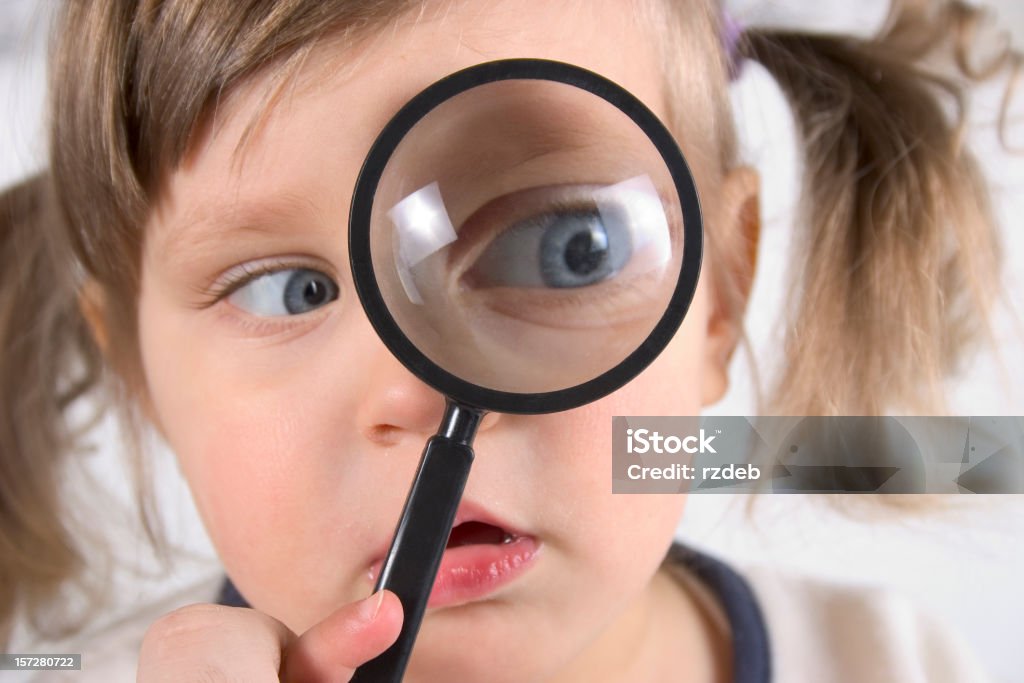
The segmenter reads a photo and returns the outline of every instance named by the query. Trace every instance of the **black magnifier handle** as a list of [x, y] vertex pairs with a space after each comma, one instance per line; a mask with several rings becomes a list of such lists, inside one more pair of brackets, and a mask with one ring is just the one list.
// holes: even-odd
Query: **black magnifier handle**
[[388, 553], [382, 566], [375, 590], [389, 589], [399, 597], [404, 611], [403, 625], [397, 641], [380, 655], [357, 669], [350, 681], [357, 683], [397, 683], [402, 680], [426, 607], [474, 457], [471, 443], [483, 414], [480, 410], [448, 400], [443, 420], [437, 434], [428, 440]]

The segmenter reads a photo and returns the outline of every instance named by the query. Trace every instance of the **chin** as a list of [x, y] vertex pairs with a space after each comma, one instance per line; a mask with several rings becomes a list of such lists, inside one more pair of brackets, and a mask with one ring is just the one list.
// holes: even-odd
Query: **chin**
[[528, 611], [514, 604], [493, 600], [472, 603], [429, 611], [422, 627], [404, 680], [408, 683], [481, 683], [529, 683], [548, 679], [552, 673], [544, 655], [544, 650], [551, 651], [558, 645], [545, 635], [551, 630], [531, 621], [541, 614], [536, 610]]

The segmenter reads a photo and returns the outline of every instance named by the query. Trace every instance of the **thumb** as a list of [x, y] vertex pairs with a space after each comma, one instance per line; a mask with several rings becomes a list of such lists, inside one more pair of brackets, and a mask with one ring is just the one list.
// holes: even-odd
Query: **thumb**
[[323, 683], [349, 680], [357, 668], [380, 654], [395, 642], [400, 632], [403, 618], [402, 606], [397, 596], [390, 591], [382, 590], [361, 601], [343, 606], [321, 622], [312, 627], [291, 644], [285, 652], [281, 680], [290, 683]]

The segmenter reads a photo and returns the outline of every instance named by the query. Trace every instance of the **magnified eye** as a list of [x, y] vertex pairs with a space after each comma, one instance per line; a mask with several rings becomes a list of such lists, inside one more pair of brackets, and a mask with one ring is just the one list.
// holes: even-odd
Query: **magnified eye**
[[256, 277], [234, 291], [228, 298], [229, 302], [254, 315], [266, 317], [274, 316], [297, 315], [314, 310], [338, 298], [339, 291], [336, 283], [322, 272], [303, 268], [293, 268], [272, 272]]
[[617, 221], [607, 223], [596, 209], [574, 209], [557, 211], [522, 221], [505, 230], [481, 253], [472, 269], [473, 280], [480, 286], [576, 288], [595, 284], [615, 276], [629, 262], [633, 249], [629, 229]]

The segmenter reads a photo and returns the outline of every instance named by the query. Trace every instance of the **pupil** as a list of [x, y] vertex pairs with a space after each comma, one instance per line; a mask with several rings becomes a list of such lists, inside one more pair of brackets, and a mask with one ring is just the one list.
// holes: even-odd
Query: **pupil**
[[316, 305], [322, 303], [327, 289], [319, 282], [315, 280], [310, 280], [306, 285], [303, 292], [303, 298], [306, 303], [312, 305]]
[[575, 275], [588, 275], [597, 269], [607, 257], [607, 241], [603, 235], [596, 235], [596, 241], [593, 231], [587, 231], [578, 233], [569, 240], [565, 248], [564, 259], [566, 265]]

